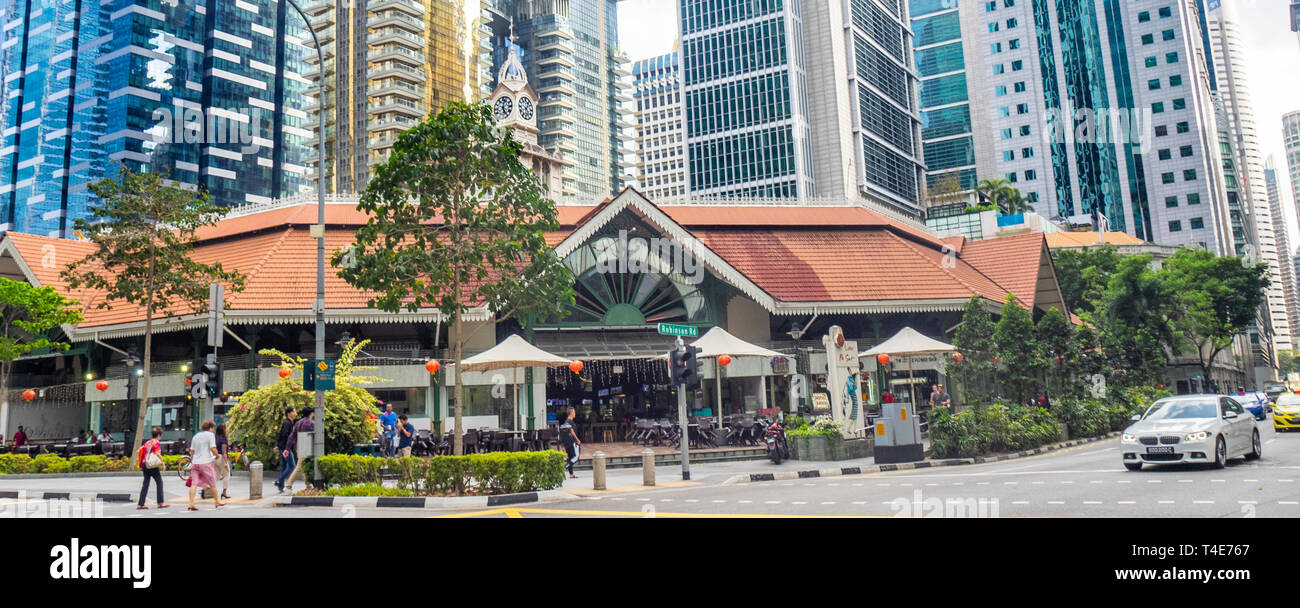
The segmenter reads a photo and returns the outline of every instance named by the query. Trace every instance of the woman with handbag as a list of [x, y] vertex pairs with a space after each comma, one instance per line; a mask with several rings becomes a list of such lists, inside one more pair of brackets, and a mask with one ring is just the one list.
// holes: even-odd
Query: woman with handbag
[[162, 434], [162, 429], [155, 425], [151, 430], [151, 439], [141, 446], [138, 456], [138, 465], [144, 477], [137, 508], [143, 510], [148, 508], [145, 502], [151, 478], [157, 487], [157, 508], [167, 508], [171, 505], [164, 502], [164, 498], [161, 472], [166, 469], [162, 459], [162, 451], [159, 439]]

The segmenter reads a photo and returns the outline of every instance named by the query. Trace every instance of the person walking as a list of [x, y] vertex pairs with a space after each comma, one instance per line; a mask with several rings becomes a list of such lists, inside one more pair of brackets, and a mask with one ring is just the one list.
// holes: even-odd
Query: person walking
[[574, 422], [576, 415], [576, 408], [570, 408], [563, 424], [559, 427], [560, 439], [564, 447], [568, 457], [566, 460], [566, 468], [571, 479], [576, 478], [573, 467], [579, 459], [581, 447], [581, 442], [577, 437]]
[[216, 439], [212, 431], [215, 425], [212, 420], [204, 420], [201, 425], [201, 432], [197, 433], [192, 440], [189, 452], [191, 456], [191, 472], [188, 510], [193, 511], [199, 510], [195, 505], [196, 490], [201, 487], [208, 488], [212, 494], [214, 502], [214, 509], [225, 505], [217, 495], [215, 464], [217, 457]]
[[286, 482], [287, 491], [291, 492], [293, 484], [301, 470], [302, 462], [297, 456], [297, 446], [298, 434], [301, 432], [309, 432], [314, 431], [314, 408], [310, 406], [303, 409], [302, 416], [295, 424], [292, 432], [288, 440], [286, 451], [293, 454], [296, 463]]
[[951, 396], [945, 392], [943, 386], [937, 383], [934, 387], [934, 391], [931, 396], [931, 408], [938, 407], [951, 407]]
[[167, 508], [171, 506], [164, 502], [164, 494], [161, 474], [162, 466], [150, 468], [146, 464], [147, 456], [151, 453], [156, 454], [161, 460], [162, 452], [160, 438], [163, 430], [157, 426], [151, 428], [151, 439], [141, 446], [138, 456], [137, 464], [143, 474], [143, 483], [137, 506], [138, 510], [147, 510], [145, 503], [151, 479], [157, 488], [157, 508]]
[[228, 491], [231, 469], [231, 462], [229, 456], [229, 441], [227, 435], [226, 425], [224, 423], [217, 426], [215, 430], [215, 437], [217, 453], [217, 457], [214, 462], [214, 466], [217, 478], [222, 482], [222, 490], [220, 496], [223, 499], [229, 499]]
[[411, 455], [413, 441], [416, 430], [413, 424], [410, 423], [406, 414], [399, 415], [399, 424], [398, 428], [399, 436], [398, 441], [399, 445], [398, 450], [398, 457], [405, 458]]
[[293, 453], [287, 450], [288, 441], [293, 432], [296, 415], [296, 410], [291, 406], [287, 406], [284, 411], [284, 417], [277, 438], [277, 453], [281, 455], [280, 471], [275, 485], [282, 493], [284, 489], [284, 483], [295, 466], [296, 462]]
[[386, 456], [391, 457], [395, 456], [396, 452], [396, 426], [398, 419], [398, 415], [393, 411], [391, 403], [385, 406], [385, 412], [381, 415], [380, 420], [382, 430], [385, 441], [383, 448]]

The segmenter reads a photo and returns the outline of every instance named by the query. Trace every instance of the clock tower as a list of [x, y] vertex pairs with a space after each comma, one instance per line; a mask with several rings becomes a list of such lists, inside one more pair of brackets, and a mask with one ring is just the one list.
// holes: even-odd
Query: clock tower
[[529, 85], [526, 72], [513, 47], [508, 54], [506, 60], [499, 73], [497, 87], [489, 99], [493, 113], [499, 125], [513, 129], [515, 139], [523, 144], [524, 148], [521, 158], [526, 166], [530, 166], [545, 187], [549, 198], [557, 201], [563, 194], [563, 172], [566, 162], [558, 151], [545, 150], [538, 142], [537, 109], [539, 98]]

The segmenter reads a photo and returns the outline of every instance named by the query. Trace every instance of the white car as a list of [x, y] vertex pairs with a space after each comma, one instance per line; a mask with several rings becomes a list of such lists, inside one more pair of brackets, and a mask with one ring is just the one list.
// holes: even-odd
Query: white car
[[1141, 416], [1134, 416], [1135, 423], [1125, 430], [1121, 439], [1121, 449], [1124, 466], [1131, 471], [1141, 470], [1143, 464], [1213, 463], [1216, 468], [1223, 468], [1229, 458], [1244, 456], [1249, 460], [1258, 459], [1262, 454], [1262, 445], [1254, 417], [1232, 398], [1220, 395], [1201, 394], [1171, 397], [1158, 400]]

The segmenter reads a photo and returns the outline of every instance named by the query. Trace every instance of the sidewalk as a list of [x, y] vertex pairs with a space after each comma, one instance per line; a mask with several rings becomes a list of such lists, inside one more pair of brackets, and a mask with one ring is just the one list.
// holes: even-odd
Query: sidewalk
[[[7, 493], [22, 492], [27, 499], [41, 498], [44, 493], [99, 494], [117, 495], [114, 499], [120, 499], [122, 494], [128, 496], [131, 503], [137, 501], [144, 477], [137, 473], [131, 476], [67, 477], [52, 475], [40, 478], [10, 479], [0, 476], [0, 498]], [[263, 474], [262, 500], [249, 500], [249, 479], [246, 472], [238, 472], [230, 478], [229, 492], [231, 504], [246, 504], [260, 506], [268, 504], [271, 498], [280, 494], [274, 483], [278, 472], [274, 470]], [[164, 495], [168, 503], [173, 506], [187, 504], [189, 490], [175, 472], [169, 470], [162, 474]], [[151, 483], [145, 505], [154, 508], [156, 496], [156, 487]], [[300, 478], [294, 485], [299, 490], [305, 486]], [[196, 493], [196, 503], [201, 500]]]

